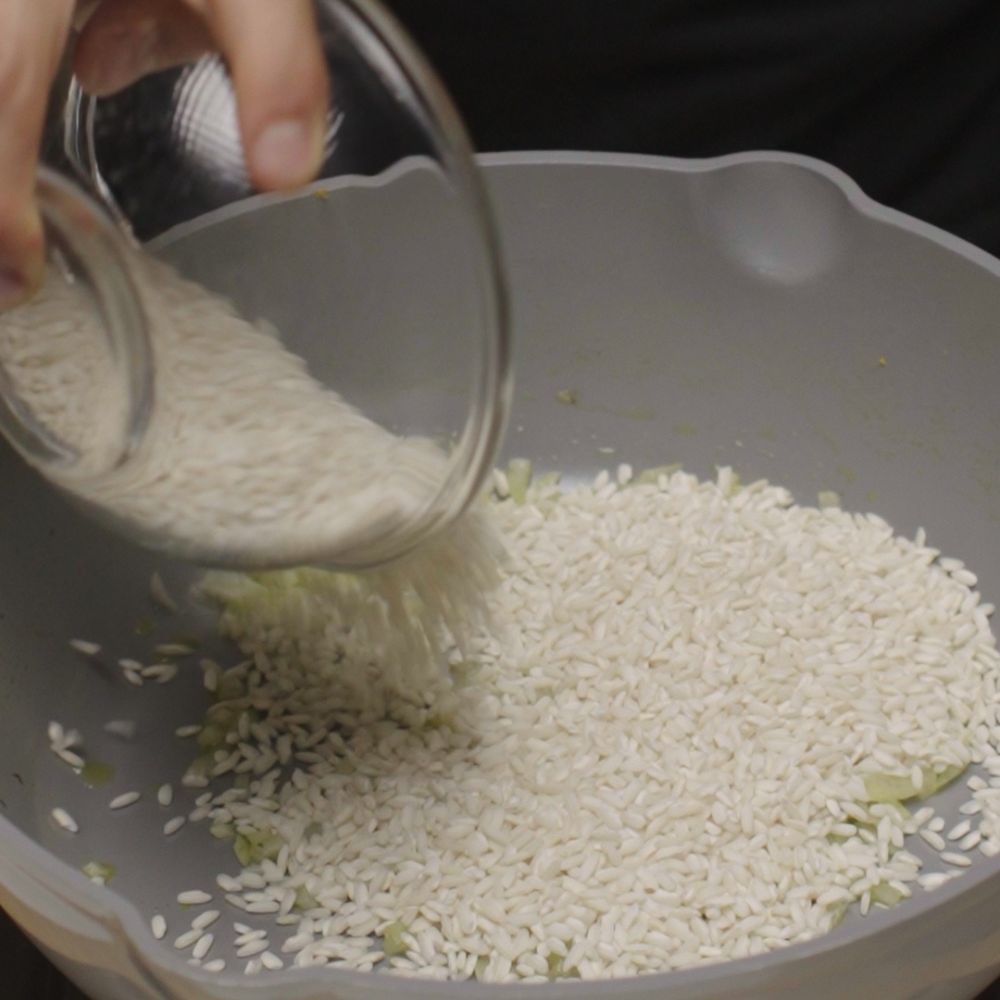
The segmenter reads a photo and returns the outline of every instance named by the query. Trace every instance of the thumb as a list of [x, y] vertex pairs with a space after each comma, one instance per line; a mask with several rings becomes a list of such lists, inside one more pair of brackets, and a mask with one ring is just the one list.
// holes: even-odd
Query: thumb
[[72, 0], [51, 0], [41, 4], [3, 4], [0, 8], [0, 35], [6, 43], [0, 49], [0, 310], [15, 305], [29, 294], [41, 281], [45, 268], [43, 231], [35, 200], [35, 176], [49, 90], [67, 37], [73, 10]]

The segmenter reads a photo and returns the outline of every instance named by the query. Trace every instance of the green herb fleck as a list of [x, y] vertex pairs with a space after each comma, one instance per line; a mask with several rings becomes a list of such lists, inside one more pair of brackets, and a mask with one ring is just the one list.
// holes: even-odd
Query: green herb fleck
[[884, 802], [897, 804], [911, 798], [926, 799], [952, 781], [965, 771], [964, 767], [952, 765], [939, 772], [927, 768], [923, 768], [923, 782], [919, 791], [916, 790], [909, 775], [897, 775], [882, 773], [871, 773], [864, 776], [866, 795], [869, 802]]
[[294, 908], [302, 913], [319, 907], [321, 903], [303, 886], [299, 886], [296, 890]]
[[407, 932], [407, 926], [397, 919], [386, 928], [383, 934], [383, 950], [388, 958], [405, 955], [408, 949], [402, 937]]
[[227, 670], [220, 679], [216, 695], [217, 700], [221, 702], [236, 700], [245, 696], [246, 690], [241, 677]]
[[841, 901], [830, 906], [831, 920], [830, 929], [836, 928], [843, 921], [848, 909], [848, 901]]
[[872, 902], [887, 907], [892, 907], [896, 905], [904, 898], [904, 894], [886, 882], [881, 882], [871, 889], [871, 898]]
[[106, 885], [113, 879], [116, 874], [116, 867], [109, 863], [101, 862], [92, 860], [83, 865], [81, 869], [82, 873], [92, 881], [99, 884]]
[[94, 759], [86, 761], [80, 772], [81, 779], [88, 788], [98, 788], [106, 786], [113, 780], [115, 773], [115, 768], [110, 764]]
[[244, 868], [265, 860], [275, 861], [285, 841], [272, 830], [256, 830], [252, 828], [242, 828], [236, 835], [234, 843], [234, 853]]
[[198, 746], [207, 753], [219, 749], [225, 745], [227, 730], [220, 726], [213, 723], [209, 723], [203, 727], [197, 737]]
[[509, 487], [510, 497], [517, 504], [522, 505], [526, 502], [527, 493], [532, 477], [532, 464], [530, 460], [519, 458], [513, 458], [508, 464], [506, 472]]
[[670, 478], [669, 477], [681, 469], [681, 465], [678, 463], [671, 464], [649, 468], [642, 471], [633, 479], [633, 483], [640, 485], [657, 485], [661, 476]]
[[579, 970], [575, 966], [569, 969], [564, 969], [564, 957], [551, 952], [547, 959], [548, 970], [547, 974], [549, 979], [554, 980], [562, 978], [580, 978]]

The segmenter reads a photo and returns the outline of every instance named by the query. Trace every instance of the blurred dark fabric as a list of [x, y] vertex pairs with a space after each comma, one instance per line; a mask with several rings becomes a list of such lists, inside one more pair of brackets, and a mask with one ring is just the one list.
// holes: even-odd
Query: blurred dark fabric
[[1000, 3], [992, 0], [494, 0], [386, 0], [435, 63], [482, 150], [555, 148], [622, 151], [698, 157], [750, 149], [781, 149], [817, 156], [845, 170], [874, 198], [940, 226], [1000, 256]]
[[4, 983], [0, 990], [0, 994], [8, 1000], [86, 1000], [85, 996], [62, 976], [29, 941], [0, 908], [0, 951], [5, 963]]

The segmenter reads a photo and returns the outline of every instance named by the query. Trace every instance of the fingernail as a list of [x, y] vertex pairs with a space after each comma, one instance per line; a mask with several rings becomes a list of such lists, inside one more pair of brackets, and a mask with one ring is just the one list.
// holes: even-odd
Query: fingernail
[[317, 168], [318, 153], [315, 130], [302, 121], [291, 119], [275, 122], [265, 127], [256, 140], [252, 148], [252, 171], [259, 187], [279, 189], [298, 186], [311, 180]]
[[23, 301], [28, 291], [28, 285], [21, 273], [13, 268], [0, 266], [0, 310], [10, 309]]

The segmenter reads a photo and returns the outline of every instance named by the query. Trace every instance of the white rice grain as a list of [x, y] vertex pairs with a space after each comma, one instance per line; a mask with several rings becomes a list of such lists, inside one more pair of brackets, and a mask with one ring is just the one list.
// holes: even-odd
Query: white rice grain
[[109, 803], [109, 809], [116, 810], [127, 808], [139, 801], [142, 794], [134, 790], [121, 794], [113, 798]]
[[67, 832], [75, 834], [79, 832], [79, 826], [74, 818], [63, 807], [56, 807], [51, 811], [51, 816], [56, 825]]
[[177, 937], [174, 942], [174, 949], [183, 951], [194, 945], [202, 937], [202, 932], [197, 929], [189, 929]]
[[966, 836], [969, 832], [971, 828], [971, 822], [968, 820], [962, 820], [953, 827], [947, 834], [947, 839], [952, 841], [959, 840]]
[[946, 863], [960, 867], [967, 867], [972, 863], [968, 856], [954, 852], [945, 851], [941, 853], [940, 858]]
[[927, 891], [933, 891], [939, 888], [951, 880], [952, 876], [950, 874], [941, 872], [935, 872], [921, 875], [918, 880], [921, 887]]
[[199, 960], [205, 958], [214, 943], [214, 935], [211, 933], [206, 933], [197, 940], [192, 951], [192, 957]]
[[221, 914], [219, 910], [207, 910], [198, 915], [192, 922], [192, 928], [203, 930], [211, 926], [220, 918]]
[[175, 613], [179, 612], [179, 606], [168, 590], [158, 570], [154, 571], [151, 576], [149, 586], [149, 590], [150, 596], [154, 603], [168, 612]]
[[979, 845], [982, 839], [981, 831], [973, 830], [958, 842], [958, 846], [961, 851], [970, 851]]
[[947, 844], [943, 837], [928, 828], [924, 828], [919, 831], [919, 835], [924, 839], [926, 843], [934, 849], [940, 852], [946, 850]]
[[174, 679], [178, 673], [178, 667], [174, 664], [160, 663], [147, 666], [141, 671], [141, 675], [144, 680], [151, 680], [163, 684], [168, 683]]
[[107, 734], [126, 740], [134, 739], [137, 729], [136, 723], [131, 720], [111, 720], [104, 724], [103, 729]]
[[187, 890], [180, 892], [177, 896], [177, 902], [183, 906], [197, 906], [206, 904], [212, 900], [211, 894], [201, 890]]
[[237, 949], [236, 954], [238, 958], [246, 958], [255, 956], [260, 954], [268, 949], [268, 943], [266, 939], [255, 939], [245, 943]]

